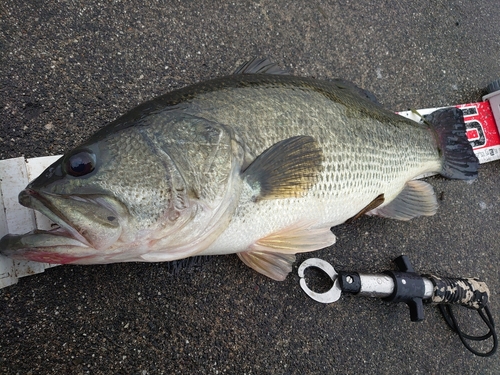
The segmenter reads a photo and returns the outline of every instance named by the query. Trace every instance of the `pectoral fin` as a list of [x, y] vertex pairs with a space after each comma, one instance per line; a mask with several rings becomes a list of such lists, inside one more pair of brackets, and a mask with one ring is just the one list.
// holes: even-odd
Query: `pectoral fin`
[[259, 240], [251, 246], [249, 250], [238, 254], [239, 257], [244, 263], [258, 272], [278, 281], [283, 281], [288, 273], [292, 270], [292, 265], [295, 260], [295, 254], [297, 253], [317, 250], [331, 245], [335, 242], [336, 238], [329, 228], [317, 228], [311, 229], [303, 224], [297, 224], [271, 234]]
[[255, 192], [254, 200], [298, 197], [306, 193], [314, 184], [323, 169], [323, 153], [317, 142], [311, 136], [296, 136], [279, 142], [269, 148], [256, 158], [243, 173], [244, 179], [252, 188]]
[[432, 186], [424, 181], [414, 180], [407, 182], [403, 190], [395, 199], [385, 206], [379, 207], [367, 213], [369, 215], [374, 215], [406, 221], [419, 216], [431, 216], [436, 213], [438, 205], [436, 197]]

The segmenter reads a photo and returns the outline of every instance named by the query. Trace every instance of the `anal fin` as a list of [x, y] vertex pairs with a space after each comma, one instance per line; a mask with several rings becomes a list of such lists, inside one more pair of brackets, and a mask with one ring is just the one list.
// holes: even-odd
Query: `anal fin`
[[261, 273], [277, 281], [283, 281], [292, 269], [292, 265], [295, 260], [294, 254], [322, 249], [335, 243], [336, 238], [331, 231], [329, 227], [317, 228], [310, 228], [309, 226], [299, 223], [283, 229], [258, 240], [251, 246], [249, 250], [238, 254], [239, 258], [248, 266]]
[[406, 221], [419, 216], [431, 216], [436, 213], [438, 206], [437, 200], [432, 186], [424, 181], [412, 180], [407, 182], [404, 188], [397, 197], [385, 206], [376, 208], [366, 213], [369, 215], [374, 215]]

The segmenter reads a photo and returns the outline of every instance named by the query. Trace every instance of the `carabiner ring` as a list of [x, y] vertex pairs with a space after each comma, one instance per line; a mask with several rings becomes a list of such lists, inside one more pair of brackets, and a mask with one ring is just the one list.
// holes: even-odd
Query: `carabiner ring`
[[[335, 270], [332, 265], [325, 261], [321, 259], [317, 258], [311, 258], [306, 260], [299, 266], [298, 270], [298, 274], [300, 278], [299, 282], [301, 287], [307, 295], [313, 299], [318, 302], [325, 303], [331, 303], [336, 301], [340, 299], [341, 294], [341, 290], [337, 276], [338, 274]], [[324, 293], [319, 293], [315, 292], [308, 287], [305, 280], [304, 275], [304, 270], [309, 267], [315, 267], [323, 271], [331, 278], [334, 283], [331, 289]]]

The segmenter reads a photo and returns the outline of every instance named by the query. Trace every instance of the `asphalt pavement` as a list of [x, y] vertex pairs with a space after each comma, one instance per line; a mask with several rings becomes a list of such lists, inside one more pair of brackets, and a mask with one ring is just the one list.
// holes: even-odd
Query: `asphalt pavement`
[[[490, 306], [494, 319], [500, 323], [500, 225], [500, 161], [483, 165], [475, 182], [428, 178], [441, 200], [437, 215], [402, 222], [368, 216], [333, 229], [339, 240], [331, 248], [299, 256], [293, 272], [284, 282], [274, 282], [243, 265], [235, 255], [215, 256], [179, 270], [166, 263], [87, 266], [60, 266], [20, 280], [19, 284], [0, 290], [0, 374], [481, 374], [500, 374], [500, 355], [485, 359], [469, 353], [446, 325], [436, 307], [426, 305], [424, 322], [410, 322], [407, 305], [347, 295], [332, 305], [319, 304], [302, 293], [296, 271], [300, 261], [315, 255], [343, 270], [377, 272], [395, 267], [391, 260], [401, 254], [409, 255], [417, 271], [447, 276], [477, 276], [488, 284], [491, 290]], [[487, 83], [500, 77], [500, 9], [496, 1], [322, 1], [160, 1], [3, 1], [0, 7], [0, 158], [32, 157], [63, 153], [121, 114], [145, 100], [186, 85], [230, 73], [243, 62], [255, 56], [268, 57], [295, 75], [347, 79], [374, 93], [382, 104], [392, 110], [434, 107], [479, 100]], [[465, 330], [479, 334], [485, 332], [481, 322], [470, 310], [461, 309], [459, 319]]]

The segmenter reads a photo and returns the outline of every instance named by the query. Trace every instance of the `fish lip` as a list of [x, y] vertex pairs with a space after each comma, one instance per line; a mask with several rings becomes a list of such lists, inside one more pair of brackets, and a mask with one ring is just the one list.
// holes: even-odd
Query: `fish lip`
[[[8, 242], [10, 237], [19, 237], [22, 235], [14, 235], [8, 234], [0, 239], [0, 254], [17, 260], [32, 261], [53, 264], [66, 264], [79, 263], [83, 259], [92, 258], [93, 254], [85, 255], [75, 255], [54, 251], [42, 249], [10, 249], [5, 246]], [[42, 232], [51, 233], [53, 231], [40, 231]], [[62, 234], [58, 234], [54, 233], [53, 235], [60, 235], [66, 237]]]
[[[87, 239], [68, 223], [63, 213], [55, 208], [51, 203], [44, 195], [54, 195], [49, 193], [42, 193], [30, 188], [26, 188], [18, 195], [19, 203], [26, 207], [37, 210], [46, 216], [60, 227], [47, 231], [56, 235], [60, 235], [72, 238], [80, 242], [88, 247], [93, 247], [91, 243]], [[68, 199], [72, 199], [71, 196], [67, 196]]]

